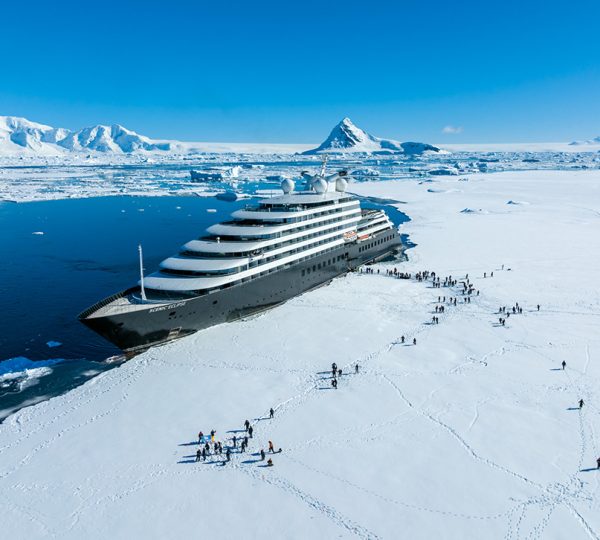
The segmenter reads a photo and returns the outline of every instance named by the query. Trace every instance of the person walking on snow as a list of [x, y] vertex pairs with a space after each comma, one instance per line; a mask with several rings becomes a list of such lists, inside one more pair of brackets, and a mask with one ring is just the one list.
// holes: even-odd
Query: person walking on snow
[[196, 457], [195, 462], [199, 462], [201, 457], [202, 453], [200, 449], [199, 448], [196, 452]]
[[247, 432], [250, 426], [249, 420], [246, 419], [244, 423], [245, 429]]
[[252, 438], [253, 436], [253, 427], [251, 426], [249, 426], [248, 431], [249, 437]]
[[582, 408], [584, 404], [584, 400], [582, 399], [580, 399], [579, 402], [579, 409], [583, 409]]
[[260, 450], [261, 461], [264, 461], [265, 457], [265, 453], [263, 449]]
[[226, 455], [226, 461], [229, 462], [230, 460], [231, 452], [229, 448], [227, 448]]
[[333, 379], [331, 383], [332, 387], [335, 389], [337, 389], [337, 379]]
[[566, 361], [563, 360], [561, 366], [562, 364], [562, 369], [565, 370], [566, 365]]
[[600, 457], [598, 458], [597, 459], [597, 468], [600, 469]]
[[359, 372], [359, 366], [358, 362], [355, 366], [355, 374], [358, 374]]
[[204, 436], [202, 431], [201, 430], [198, 434], [198, 444], [201, 444], [203, 440]]
[[272, 408], [270, 408], [270, 417], [271, 419], [274, 418], [274, 409]]
[[417, 343], [416, 338], [413, 338], [413, 345], [416, 345]]
[[274, 453], [274, 447], [272, 441], [268, 441], [268, 450], [270, 453]]

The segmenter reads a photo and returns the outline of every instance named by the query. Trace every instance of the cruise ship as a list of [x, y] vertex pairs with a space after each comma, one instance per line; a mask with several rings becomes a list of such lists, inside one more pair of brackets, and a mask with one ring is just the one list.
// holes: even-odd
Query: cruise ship
[[135, 352], [223, 322], [234, 321], [277, 305], [295, 296], [327, 283], [336, 277], [367, 263], [383, 258], [402, 247], [399, 232], [383, 210], [362, 209], [357, 198], [346, 192], [347, 182], [344, 171], [326, 176], [323, 168], [318, 175], [303, 174], [303, 187], [296, 191], [294, 181], [287, 179], [282, 182], [283, 195], [262, 199], [255, 205], [234, 211], [231, 220], [209, 226], [204, 235], [185, 244], [177, 254], [164, 260], [157, 271], [144, 277], [140, 247], [140, 279], [137, 285], [102, 300], [81, 313], [78, 318], [90, 328], [126, 352]]

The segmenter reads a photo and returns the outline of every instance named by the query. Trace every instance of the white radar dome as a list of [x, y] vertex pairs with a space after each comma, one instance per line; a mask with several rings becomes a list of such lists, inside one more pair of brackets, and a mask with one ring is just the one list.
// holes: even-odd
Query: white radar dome
[[326, 192], [328, 188], [328, 183], [322, 178], [318, 179], [312, 183], [312, 186], [315, 191], [320, 194]]
[[281, 188], [284, 193], [284, 194], [288, 194], [292, 192], [295, 188], [295, 184], [293, 180], [285, 178], [281, 183]]
[[348, 182], [343, 177], [339, 177], [336, 181], [336, 188], [335, 186], [336, 191], [341, 192], [345, 192], [346, 189], [348, 185]]

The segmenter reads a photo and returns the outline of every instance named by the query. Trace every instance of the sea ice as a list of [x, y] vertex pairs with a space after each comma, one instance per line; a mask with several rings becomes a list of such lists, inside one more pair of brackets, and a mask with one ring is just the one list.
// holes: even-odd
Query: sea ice
[[[3, 534], [8, 538], [183, 538], [207, 531], [214, 537], [285, 538], [561, 538], [600, 538], [597, 420], [600, 403], [600, 340], [597, 333], [600, 295], [593, 279], [600, 271], [599, 171], [543, 171], [472, 175], [457, 193], [440, 193], [433, 197], [415, 180], [373, 181], [352, 186], [359, 195], [407, 202], [399, 207], [412, 218], [401, 227], [416, 246], [408, 250], [408, 260], [377, 263], [374, 274], [350, 273], [263, 314], [234, 323], [221, 325], [145, 352], [64, 395], [13, 414], [0, 428], [0, 484]], [[216, 438], [228, 445], [247, 417], [255, 429], [247, 454], [235, 453], [225, 466], [220, 455], [195, 464], [198, 431], [217, 430]], [[431, 271], [473, 284], [480, 293], [464, 303], [461, 286], [434, 288], [430, 280], [394, 279], [385, 274], [394, 267], [403, 272]], [[274, 467], [263, 467], [258, 453], [270, 440], [284, 451], [273, 456]], [[498, 323], [498, 307], [513, 307], [517, 301], [524, 311]], [[343, 370], [337, 390], [331, 389], [329, 371], [334, 360]], [[465, 219], [461, 209], [489, 209], [483, 219]], [[507, 199], [531, 201], [516, 212], [505, 211]], [[446, 307], [438, 325], [430, 322], [440, 304]], [[459, 180], [449, 176], [439, 182], [452, 190]]]
[[53, 372], [51, 367], [65, 360], [61, 359], [54, 359], [39, 361], [33, 361], [24, 357], [17, 357], [1, 361], [0, 364], [0, 386], [6, 386], [8, 382], [17, 381], [19, 392], [32, 385], [37, 383], [38, 379]]

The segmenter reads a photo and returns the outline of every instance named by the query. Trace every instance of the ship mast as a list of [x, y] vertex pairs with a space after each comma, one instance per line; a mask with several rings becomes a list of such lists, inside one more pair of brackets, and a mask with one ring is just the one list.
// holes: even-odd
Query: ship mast
[[328, 159], [328, 154], [324, 154], [323, 156], [320, 173], [319, 172], [319, 176], [323, 177], [325, 175], [326, 167]]
[[145, 301], [147, 300], [145, 292], [144, 283], [144, 279], [143, 256], [142, 247], [140, 243], [138, 246], [139, 256], [140, 274], [141, 296], [142, 300]]

